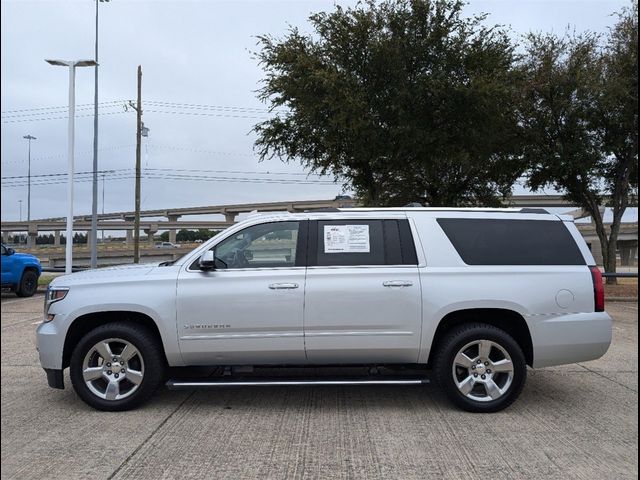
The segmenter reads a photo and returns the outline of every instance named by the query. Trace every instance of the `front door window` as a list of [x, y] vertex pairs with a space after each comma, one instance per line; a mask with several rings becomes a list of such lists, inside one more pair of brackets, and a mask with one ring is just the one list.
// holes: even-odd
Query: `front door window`
[[227, 269], [254, 268], [283, 268], [296, 266], [296, 258], [298, 238], [299, 222], [276, 222], [251, 226], [239, 232], [224, 240], [215, 247], [214, 251], [216, 259], [220, 264], [220, 268]]

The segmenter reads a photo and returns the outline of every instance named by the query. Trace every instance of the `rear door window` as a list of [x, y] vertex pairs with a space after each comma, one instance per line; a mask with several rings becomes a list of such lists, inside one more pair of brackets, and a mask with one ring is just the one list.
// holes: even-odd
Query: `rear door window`
[[309, 266], [363, 266], [417, 264], [415, 250], [407, 220], [322, 220], [311, 223], [311, 230], [309, 236]]
[[586, 263], [583, 256], [570, 233], [562, 221], [502, 219], [477, 219], [439, 218], [437, 221], [464, 262], [469, 265], [585, 265]]

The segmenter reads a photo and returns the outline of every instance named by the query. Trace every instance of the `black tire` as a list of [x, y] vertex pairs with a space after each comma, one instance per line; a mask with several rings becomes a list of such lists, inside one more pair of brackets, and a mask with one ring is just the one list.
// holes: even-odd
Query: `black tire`
[[24, 271], [20, 281], [16, 289], [17, 296], [22, 297], [31, 297], [36, 293], [38, 285], [38, 274], [33, 269]]
[[[523, 389], [526, 378], [526, 362], [521, 348], [515, 340], [506, 332], [491, 325], [480, 323], [469, 323], [454, 328], [445, 334], [437, 348], [434, 368], [437, 381], [448, 397], [455, 405], [469, 412], [486, 413], [499, 411], [507, 407], [517, 399]], [[488, 399], [483, 401], [472, 399], [465, 395], [458, 387], [454, 378], [454, 360], [456, 356], [466, 345], [481, 340], [488, 340], [497, 344], [507, 352], [513, 365], [513, 375], [510, 384], [501, 396], [493, 400]], [[483, 396], [488, 397], [488, 393], [483, 384], [478, 384], [470, 394], [479, 397]], [[499, 378], [504, 382], [505, 380], [494, 372], [497, 383]], [[493, 348], [490, 350], [500, 355], [500, 350]], [[467, 374], [462, 367], [462, 377]], [[477, 368], [486, 368], [481, 365]]]
[[[144, 326], [131, 322], [122, 321], [106, 324], [98, 327], [86, 334], [79, 342], [73, 351], [70, 362], [70, 378], [74, 389], [83, 401], [95, 409], [106, 411], [122, 411], [134, 409], [148, 400], [162, 383], [165, 377], [166, 365], [166, 359], [160, 341], [154, 333]], [[110, 400], [100, 397], [90, 390], [83, 377], [83, 363], [87, 355], [98, 342], [114, 338], [124, 340], [136, 348], [144, 365], [142, 380], [135, 391], [125, 398]]]

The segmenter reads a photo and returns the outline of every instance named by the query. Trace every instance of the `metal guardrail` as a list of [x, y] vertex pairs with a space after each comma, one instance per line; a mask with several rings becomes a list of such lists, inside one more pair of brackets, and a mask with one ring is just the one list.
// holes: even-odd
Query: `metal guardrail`
[[[42, 271], [48, 273], [65, 273], [65, 268], [63, 267], [60, 268], [56, 267], [42, 267]], [[87, 270], [90, 268], [88, 267], [72, 267], [72, 272], [77, 272]]]

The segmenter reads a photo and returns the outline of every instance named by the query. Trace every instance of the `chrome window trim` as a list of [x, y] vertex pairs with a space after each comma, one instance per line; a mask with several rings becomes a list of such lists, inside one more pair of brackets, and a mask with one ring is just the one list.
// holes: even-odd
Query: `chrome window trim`
[[285, 267], [263, 267], [249, 268], [227, 269], [204, 270], [198, 269], [191, 269], [190, 266], [186, 268], [186, 272], [193, 273], [199, 273], [222, 272], [237, 272], [241, 271], [243, 272], [262, 271], [285, 270], [304, 270], [308, 267], [301, 266]]
[[[285, 217], [270, 217], [264, 218], [248, 219], [237, 223], [229, 227], [219, 234], [213, 237], [202, 245], [191, 252], [191, 255], [183, 261], [182, 266], [183, 271], [192, 273], [195, 272], [204, 272], [201, 270], [195, 270], [190, 268], [194, 261], [202, 255], [202, 253], [215, 247], [231, 236], [247, 228], [259, 225], [271, 223], [294, 222], [301, 222], [309, 219], [300, 217], [293, 218]], [[283, 269], [298, 268], [306, 268], [304, 267], [259, 267], [262, 269], [272, 269], [279, 268]], [[252, 269], [234, 269], [214, 270], [218, 271], [258, 270], [258, 268]]]

